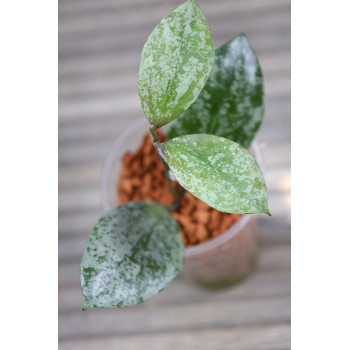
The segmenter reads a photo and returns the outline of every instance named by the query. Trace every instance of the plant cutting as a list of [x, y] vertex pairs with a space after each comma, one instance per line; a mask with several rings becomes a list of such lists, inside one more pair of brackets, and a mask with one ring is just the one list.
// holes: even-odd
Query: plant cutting
[[[184, 263], [184, 247], [179, 224], [171, 213], [180, 207], [185, 193], [189, 193], [202, 202], [220, 212], [239, 214], [269, 213], [266, 186], [260, 168], [248, 149], [262, 121], [264, 111], [262, 74], [257, 58], [243, 33], [214, 51], [211, 33], [207, 22], [195, 0], [188, 0], [165, 17], [156, 27], [149, 37], [142, 51], [138, 81], [140, 101], [145, 115], [150, 125], [149, 129], [151, 142], [161, 162], [172, 199], [168, 206], [154, 201], [137, 200], [125, 203], [107, 212], [91, 230], [81, 264], [81, 283], [84, 300], [84, 309], [99, 307], [124, 307], [141, 303], [165, 289], [181, 270]], [[160, 139], [158, 129], [168, 125], [167, 140]]]

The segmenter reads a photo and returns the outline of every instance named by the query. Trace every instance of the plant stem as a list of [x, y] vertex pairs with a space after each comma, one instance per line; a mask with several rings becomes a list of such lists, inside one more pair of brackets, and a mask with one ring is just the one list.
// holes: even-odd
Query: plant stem
[[183, 193], [179, 193], [174, 186], [172, 181], [170, 177], [170, 172], [171, 170], [165, 160], [165, 157], [163, 149], [163, 145], [159, 140], [156, 133], [156, 127], [151, 125], [150, 130], [150, 134], [152, 142], [155, 148], [162, 163], [165, 177], [167, 182], [168, 187], [174, 199], [174, 203], [168, 208], [171, 210], [177, 210], [179, 207], [181, 198]]

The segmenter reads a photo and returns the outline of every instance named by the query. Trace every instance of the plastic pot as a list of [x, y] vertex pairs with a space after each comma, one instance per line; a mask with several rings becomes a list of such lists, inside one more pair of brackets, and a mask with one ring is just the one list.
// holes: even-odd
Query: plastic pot
[[[238, 221], [226, 231], [220, 235], [204, 243], [197, 245], [185, 248], [185, 263], [183, 271], [181, 273], [183, 277], [209, 287], [219, 287], [232, 284], [246, 277], [253, 269], [256, 263], [258, 254], [258, 248], [256, 230], [256, 215], [243, 215]], [[102, 202], [105, 212], [118, 205], [118, 198], [116, 188], [122, 166], [122, 157], [128, 151], [134, 152], [140, 144], [143, 136], [147, 132], [149, 125], [146, 118], [142, 118], [124, 131], [116, 141], [108, 155], [103, 168], [101, 182], [101, 188]], [[250, 151], [253, 155], [262, 169], [262, 158], [256, 144], [253, 141]]]

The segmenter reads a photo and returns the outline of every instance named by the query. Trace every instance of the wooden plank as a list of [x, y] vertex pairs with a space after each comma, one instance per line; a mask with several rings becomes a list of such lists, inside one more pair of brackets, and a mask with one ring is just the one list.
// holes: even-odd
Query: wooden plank
[[102, 161], [86, 163], [78, 163], [70, 165], [65, 166], [61, 166], [58, 171], [58, 183], [59, 191], [64, 190], [64, 188], [68, 189], [74, 187], [74, 188], [81, 187], [94, 187], [98, 186], [101, 177]]
[[[61, 203], [66, 205], [59, 207], [59, 215], [61, 216], [72, 215], [76, 216], [84, 211], [88, 211], [97, 213], [101, 213], [102, 206], [98, 189], [92, 189], [86, 192], [78, 193], [79, 197], [76, 199], [71, 196], [67, 195], [62, 195], [60, 199], [59, 199]], [[268, 189], [269, 204], [269, 208], [272, 215], [277, 218], [284, 217], [290, 218], [290, 193], [279, 193], [273, 192]], [[71, 203], [66, 204], [68, 199], [72, 199]], [[92, 215], [95, 219], [99, 216], [96, 215]]]
[[220, 301], [215, 298], [215, 302], [193, 302], [189, 304], [165, 305], [160, 308], [154, 307], [154, 301], [148, 303], [147, 312], [144, 308], [147, 302], [143, 305], [138, 305], [124, 309], [95, 309], [86, 311], [83, 316], [80, 312], [59, 315], [59, 340], [69, 340], [67, 339], [128, 334], [146, 334], [173, 331], [192, 331], [198, 329], [226, 328], [230, 327], [264, 325], [274, 323], [290, 323], [290, 297], [281, 297], [263, 298], [240, 300]]
[[[80, 14], [86, 12], [95, 12], [110, 10], [117, 10], [124, 7], [132, 8], [136, 5], [137, 6], [144, 4], [155, 5], [165, 1], [163, 0], [120, 0], [116, 1], [110, 0], [101, 0], [97, 2], [88, 0], [80, 1], [82, 0], [60, 0], [58, 3], [58, 12], [60, 17], [66, 14]], [[166, 0], [169, 1], [174, 1], [175, 4], [179, 0]]]
[[[258, 139], [257, 142], [260, 147], [264, 161], [265, 165], [266, 173], [268, 174], [271, 168], [274, 168], [279, 166], [284, 168], [290, 170], [291, 154], [291, 146], [289, 140], [291, 139], [286, 137], [285, 143], [274, 143], [270, 141], [268, 144], [262, 136], [258, 135]], [[289, 136], [290, 137], [290, 133]]]
[[[258, 271], [290, 271], [290, 244], [283, 244], [281, 245], [262, 246], [261, 248], [258, 267]], [[76, 253], [73, 261], [62, 261], [59, 266], [58, 273], [58, 283], [60, 288], [75, 287], [79, 287], [80, 283], [79, 276], [81, 256], [82, 256], [85, 246], [85, 240], [80, 248], [80, 254]]]
[[[103, 134], [102, 137], [97, 137], [105, 130], [109, 129], [109, 135], [112, 131], [114, 136], [128, 124], [132, 124], [141, 118], [145, 118], [143, 115], [135, 114], [128, 112], [124, 115], [120, 116], [110, 113], [104, 116], [100, 115], [96, 116], [91, 119], [61, 120], [58, 121], [59, 131], [59, 141], [64, 141], [64, 142], [72, 140], [82, 140], [88, 138], [90, 143], [93, 139], [105, 138]], [[261, 129], [261, 130], [268, 129], [273, 130], [277, 127], [278, 128], [284, 127], [290, 129], [290, 118], [291, 104], [290, 95], [275, 97], [266, 96], [265, 101], [265, 114]]]
[[94, 208], [98, 208], [102, 206], [101, 201], [99, 188], [96, 186], [91, 188], [85, 189], [80, 189], [64, 191], [64, 190], [59, 191], [58, 198], [59, 214], [67, 213], [71, 213], [79, 211], [90, 210]]
[[[277, 51], [281, 49], [290, 49], [290, 26], [288, 22], [281, 25], [277, 23], [275, 26], [265, 26], [261, 23], [261, 29], [257, 26], [248, 26], [249, 23], [242, 27], [233, 24], [229, 26], [222, 23], [218, 23], [211, 26], [213, 38], [214, 47], [219, 47], [235, 36], [243, 32], [245, 33], [255, 51], [260, 54], [270, 51]], [[65, 50], [64, 47], [59, 46], [58, 55], [60, 62], [64, 63], [68, 60], [76, 60], [83, 59], [87, 57], [96, 59], [107, 54], [115, 54], [119, 52], [125, 52], [131, 55], [135, 54], [140, 57], [142, 48], [153, 28], [153, 26], [138, 33], [129, 33], [123, 42], [116, 38], [108, 39], [108, 33], [102, 38], [96, 38], [94, 46], [92, 40], [84, 46], [79, 44], [80, 39], [76, 39], [77, 41], [75, 49]], [[235, 23], [234, 18], [230, 18], [230, 22]], [[116, 30], [112, 28], [110, 31]]]
[[[153, 28], [159, 21], [179, 4], [184, 3], [181, 1], [176, 3], [172, 2], [171, 3], [163, 1], [155, 6], [147, 4], [139, 4], [132, 8], [128, 7], [120, 8], [114, 11], [109, 8], [104, 11], [92, 12], [81, 12], [77, 14], [59, 16], [59, 35], [77, 33], [83, 33], [87, 34], [100, 29], [117, 30], [124, 28], [132, 28], [136, 25], [141, 26], [147, 25]], [[257, 13], [269, 9], [273, 11], [276, 8], [289, 6], [289, 0], [266, 0], [263, 2], [256, 0], [247, 2], [242, 0], [233, 2], [230, 0], [221, 0], [220, 3], [209, 1], [201, 1], [200, 4], [202, 10], [210, 23], [216, 18], [224, 18], [228, 12], [232, 12], [238, 17], [247, 14]]]
[[282, 217], [276, 217], [266, 218], [262, 214], [258, 216], [258, 233], [259, 243], [262, 249], [266, 246], [271, 248], [273, 246], [278, 246], [286, 244], [289, 245], [291, 244], [291, 223], [290, 218]]
[[[59, 138], [58, 143], [60, 148], [74, 149], [77, 145], [90, 144], [94, 144], [98, 145], [101, 141], [101, 139], [109, 143], [118, 139], [116, 130], [125, 130], [135, 122], [144, 117], [140, 117], [138, 118], [123, 118], [105, 119], [100, 122], [96, 121], [92, 121], [88, 123], [77, 123], [65, 125], [65, 124], [59, 127]], [[261, 129], [257, 135], [256, 140], [259, 144], [265, 144], [264, 149], [271, 141], [272, 145], [290, 143], [291, 128], [290, 125], [290, 113], [285, 114], [279, 113], [274, 116], [269, 109], [269, 117], [265, 120], [263, 122]], [[62, 164], [64, 170], [65, 168], [64, 159], [61, 156]], [[67, 164], [68, 168], [79, 164]], [[99, 164], [105, 159], [96, 160]], [[63, 182], [60, 180], [61, 172], [59, 174], [59, 183]], [[82, 166], [86, 167], [87, 165], [82, 162]], [[148, 132], [146, 127], [145, 129], [145, 134]], [[121, 132], [117, 133], [121, 135]]]
[[[90, 211], [86, 210], [72, 213], [68, 211], [64, 214], [61, 214], [58, 219], [58, 228], [60, 240], [63, 239], [78, 239], [78, 236], [82, 236], [83, 240], [87, 238], [88, 234], [98, 218], [103, 214], [103, 210], [101, 205], [101, 207]], [[261, 234], [265, 236], [274, 233], [278, 236], [274, 236], [274, 240], [278, 239], [279, 236], [283, 227], [283, 222], [290, 223], [290, 218], [285, 215], [278, 215], [274, 212], [272, 218], [260, 217], [259, 221], [263, 224], [267, 221], [266, 226], [270, 226], [261, 230]], [[290, 230], [290, 226], [285, 226], [282, 233], [288, 233], [288, 227]], [[65, 247], [61, 247], [64, 251]], [[83, 247], [82, 242], [80, 247]], [[283, 235], [281, 237], [283, 240]]]
[[[165, 1], [163, 0], [120, 0], [116, 1], [112, 0], [101, 0], [97, 2], [92, 0], [60, 0], [58, 4], [58, 10], [60, 19], [64, 15], [80, 15], [83, 13], [92, 12], [94, 13], [110, 11], [115, 11], [120, 12], [121, 9], [126, 7], [131, 10], [142, 5], [154, 7]], [[258, 1], [252, 1], [236, 0], [235, 3], [236, 8], [243, 8], [245, 4], [249, 4], [251, 6], [244, 12], [248, 13], [254, 11], [256, 4], [261, 6]], [[265, 7], [271, 7], [273, 8], [277, 6], [282, 2], [278, 1], [265, 1], [264, 3]], [[165, 0], [174, 7], [179, 5], [184, 2], [180, 0]], [[199, 3], [201, 7], [206, 6], [208, 2], [210, 6], [210, 0], [200, 0]], [[229, 0], [224, 5], [230, 5]], [[283, 2], [288, 5], [288, 1]], [[263, 7], [258, 9], [263, 10]]]
[[[59, 199], [59, 212], [60, 216], [65, 217], [72, 215], [75, 216], [85, 211], [96, 214], [90, 216], [98, 219], [96, 213], [101, 213], [102, 207], [100, 192], [98, 188], [92, 188], [88, 190], [78, 191], [74, 191], [74, 193], [67, 192], [63, 193], [60, 190]], [[283, 216], [288, 217], [290, 216], [290, 195], [289, 191], [284, 192], [273, 192], [271, 188], [268, 185], [269, 207], [272, 215], [278, 218]], [[68, 232], [72, 232], [70, 227]]]
[[[100, 178], [103, 162], [106, 157], [106, 153], [110, 144], [96, 143], [96, 147], [95, 154], [89, 153], [90, 147], [84, 148], [84, 144], [75, 147], [75, 154], [70, 155], [68, 160], [68, 156], [61, 154], [59, 159], [66, 162], [71, 159], [68, 165], [60, 166], [59, 173], [59, 183], [60, 187], [59, 204], [59, 209], [65, 209], [65, 203], [71, 202], [73, 206], [81, 202], [82, 195], [85, 196], [84, 192], [99, 191]], [[264, 165], [263, 170], [268, 188], [273, 192], [284, 191], [289, 191], [290, 182], [290, 170], [288, 162], [290, 159], [290, 147], [287, 143], [273, 142], [263, 141], [265, 142], [257, 142], [264, 160]], [[80, 157], [91, 161], [89, 162], [74, 162]], [[281, 157], [287, 161], [283, 166], [278, 162]], [[289, 183], [285, 182], [284, 179], [289, 180]], [[276, 147], [280, 147], [277, 152]], [[282, 179], [284, 183], [279, 183]]]
[[[92, 227], [103, 213], [102, 205], [100, 207], [89, 210], [75, 211], [72, 212], [68, 211], [60, 215], [58, 221], [59, 235], [60, 239], [78, 239], [78, 236], [87, 237]], [[280, 196], [280, 202], [275, 203], [275, 201], [270, 202], [270, 209], [273, 216], [270, 220], [272, 221], [271, 225], [274, 225], [275, 221], [279, 221], [283, 219], [290, 223], [290, 204], [286, 201], [291, 199], [289, 193]], [[273, 233], [277, 228], [280, 229], [280, 225], [277, 227], [269, 227]], [[275, 234], [279, 235], [279, 229]], [[80, 243], [80, 247], [83, 247], [83, 243]], [[278, 209], [282, 206], [282, 210]], [[63, 246], [61, 249], [65, 249]]]
[[117, 94], [105, 94], [102, 96], [93, 96], [90, 98], [75, 99], [70, 101], [59, 101], [59, 119], [76, 119], [84, 120], [95, 117], [114, 114], [114, 116], [121, 116], [131, 112], [136, 115], [143, 115], [142, 109], [140, 104], [137, 87], [132, 91], [124, 91]]
[[[122, 52], [119, 50], [105, 50], [91, 54], [77, 57], [73, 57], [62, 59], [60, 56], [58, 68], [59, 78], [73, 74], [84, 74], [88, 72], [97, 72], [101, 73], [113, 69], [120, 72], [131, 65], [138, 65], [143, 45], [147, 37], [142, 39], [140, 46], [135, 46], [133, 50], [129, 50]], [[277, 27], [272, 33], [256, 33], [248, 36], [251, 45], [257, 53], [259, 57], [264, 54], [270, 54], [274, 52], [279, 52], [291, 49], [290, 48], [290, 33], [288, 30], [280, 32]], [[215, 48], [226, 42], [235, 35], [233, 31], [228, 32], [230, 33], [225, 33], [220, 36], [217, 35], [214, 41]]]
[[278, 323], [261, 326], [239, 327], [230, 327], [226, 328], [197, 330], [151, 334], [120, 336], [90, 339], [83, 339], [61, 342], [59, 344], [59, 349], [64, 350], [90, 350], [113, 349], [133, 350], [146, 349], [159, 350], [170, 349], [193, 350], [283, 350], [290, 349], [290, 325]]
[[[96, 132], [94, 137], [84, 139], [82, 134], [82, 140], [68, 139], [59, 142], [59, 147], [58, 160], [60, 167], [59, 176], [60, 178], [61, 168], [64, 172], [65, 167], [79, 164], [92, 163], [97, 163], [102, 167], [106, 158], [112, 147], [122, 132], [119, 128], [114, 128], [108, 132], [104, 133], [100, 127], [101, 133]], [[268, 161], [276, 162], [276, 160], [290, 159], [290, 125], [287, 129], [279, 122], [271, 122], [268, 128], [263, 127], [257, 136], [257, 143]], [[130, 125], [135, 121], [129, 120]], [[94, 134], [93, 128], [89, 130]], [[279, 164], [286, 164], [285, 161]], [[81, 130], [84, 131], [84, 125]], [[145, 134], [148, 132], [145, 128]], [[100, 134], [104, 138], [99, 137]], [[275, 131], [271, 128], [275, 128]]]
[[[79, 221], [73, 216], [71, 217], [71, 221], [75, 221], [75, 230], [73, 230], [74, 226], [65, 227], [60, 224], [62, 219], [59, 219], [59, 230], [58, 255], [58, 260], [63, 263], [80, 261], [90, 231], [102, 212], [97, 215], [90, 214], [86, 219], [86, 221]], [[260, 242], [264, 245], [279, 244], [290, 244], [290, 223], [287, 219], [282, 220], [281, 217], [277, 217], [265, 218], [262, 214], [259, 218], [259, 225], [258, 229]]]
[[[86, 210], [76, 213], [71, 213], [61, 214], [58, 219], [58, 223], [59, 239], [75, 239], [79, 236], [81, 236], [85, 239], [87, 239], [88, 234], [95, 223], [97, 218], [103, 214], [103, 210], [101, 206], [100, 208], [90, 211]], [[274, 214], [272, 218], [266, 218], [262, 216], [259, 217], [259, 227], [262, 226], [260, 230], [260, 235], [264, 237], [263, 242], [272, 235], [273, 238], [268, 240], [270, 242], [280, 242], [280, 238], [284, 243], [284, 236], [290, 232], [290, 218], [283, 216], [279, 216]], [[83, 245], [79, 246], [83, 248]]]
[[[71, 213], [76, 213], [85, 210], [99, 209], [102, 205], [100, 191], [98, 184], [87, 188], [75, 188], [63, 189], [59, 191], [58, 198], [59, 212], [60, 214]], [[265, 175], [265, 179], [268, 189], [270, 209], [273, 215], [275, 213], [281, 215], [281, 206], [285, 200], [285, 197], [289, 195], [289, 190], [284, 192], [280, 191], [285, 185], [285, 181], [290, 181], [290, 171], [287, 169], [282, 169], [274, 170], [270, 169]], [[283, 206], [283, 214], [288, 214], [289, 210], [288, 206]]]
[[[59, 56], [62, 58], [69, 56], [87, 55], [102, 50], [129, 50], [134, 51], [136, 47], [142, 46], [147, 38], [147, 33], [150, 34], [153, 28], [148, 24], [144, 26], [139, 24], [127, 30], [124, 28], [108, 28], [108, 30], [93, 30], [88, 35], [84, 34], [76, 35], [66, 35], [59, 37]], [[290, 26], [290, 12], [285, 10], [276, 16], [276, 13], [269, 10], [268, 12], [255, 13], [253, 17], [243, 16], [237, 18], [236, 14], [229, 11], [215, 21], [215, 20], [210, 23], [211, 30], [213, 35], [214, 42], [216, 42], [217, 38], [231, 33], [231, 37], [239, 33], [244, 32], [249, 37], [254, 36], [258, 33], [263, 33], [267, 34], [272, 32], [277, 28], [286, 32]], [[119, 23], [116, 15], [115, 23]]]
[[[213, 299], [222, 301], [241, 300], [253, 298], [260, 298], [289, 296], [290, 292], [290, 271], [261, 271], [257, 270], [249, 276], [246, 280], [239, 284], [230, 288], [226, 288], [221, 290], [212, 290], [188, 283], [181, 276], [171, 283], [171, 286], [152, 299], [153, 307], [162, 307], [165, 305], [189, 304], [193, 302], [213, 302]], [[58, 294], [59, 314], [76, 312], [80, 312], [83, 301], [80, 285], [75, 285], [70, 287], [59, 288]], [[145, 304], [143, 304], [146, 309], [149, 307]], [[84, 317], [84, 313], [80, 316]]]
[[[100, 183], [102, 167], [105, 159], [103, 159], [101, 154], [101, 158], [83, 162], [69, 162], [66, 165], [64, 159], [59, 168], [58, 175], [58, 183], [60, 191], [85, 188], [98, 188]], [[276, 142], [270, 143], [271, 138], [265, 133], [260, 133], [257, 142], [264, 158], [265, 167], [267, 174], [271, 169], [276, 169], [274, 176], [278, 168], [283, 169], [290, 170], [290, 144], [286, 143], [278, 143], [279, 147], [276, 150]], [[278, 135], [285, 138], [287, 142], [290, 138], [290, 131], [281, 130]], [[287, 190], [285, 182], [281, 188], [286, 192]], [[96, 140], [92, 140], [98, 144]], [[283, 178], [287, 175], [283, 174]]]
[[86, 210], [82, 211], [78, 213], [68, 213], [59, 215], [58, 220], [58, 233], [59, 239], [72, 238], [81, 235], [87, 238], [87, 236], [90, 231], [92, 227], [96, 222], [96, 219], [103, 214], [103, 210], [102, 206], [98, 209], [93, 209], [92, 211]]
[[[58, 123], [59, 127], [59, 141], [65, 141], [64, 138], [66, 135], [72, 139], [77, 140], [84, 138], [84, 130], [88, 129], [88, 133], [91, 137], [96, 139], [103, 128], [108, 129], [108, 124], [113, 126], [109, 130], [109, 134], [117, 135], [127, 124], [131, 124], [145, 117], [140, 111], [130, 110], [126, 109], [124, 114], [116, 114], [113, 110], [107, 111], [103, 114], [85, 116], [84, 118], [79, 118], [81, 117], [66, 119], [59, 119]], [[290, 129], [290, 113], [291, 107], [290, 94], [283, 96], [271, 96], [265, 95], [265, 113], [264, 120], [262, 124], [261, 130], [268, 128], [271, 132], [276, 128], [280, 128], [284, 127]], [[278, 138], [278, 132], [274, 134]]]
[[[129, 53], [129, 59], [121, 71], [118, 71], [117, 67], [121, 58], [120, 53], [110, 56], [110, 61], [105, 61], [103, 66], [91, 66], [92, 71], [86, 71], [81, 74], [76, 74], [76, 71], [71, 74], [62, 76], [59, 81], [59, 94], [60, 100], [65, 97], [72, 97], [117, 91], [125, 88], [130, 89], [137, 84], [136, 79], [133, 79], [138, 70], [138, 66], [140, 59], [140, 55]], [[263, 54], [259, 55], [259, 60], [264, 73], [265, 79], [273, 79], [277, 74], [290, 75], [290, 50], [276, 52]]]
[[[83, 96], [80, 98], [69, 99], [71, 98], [60, 99], [59, 112], [59, 118], [61, 119], [82, 120], [90, 118], [95, 118], [106, 115], [122, 116], [126, 113], [131, 113], [142, 116], [143, 114], [139, 99], [137, 85], [135, 85], [133, 89], [118, 92], [118, 94], [114, 93], [99, 95], [92, 95], [88, 97]], [[290, 96], [290, 76], [288, 75], [275, 77], [274, 79], [269, 80], [265, 80], [265, 93], [267, 97], [272, 98]]]
[[[119, 119], [128, 118], [130, 115], [142, 117], [143, 113], [139, 100], [137, 84], [134, 81], [135, 86], [121, 91], [111, 91], [100, 94], [82, 95], [80, 96], [60, 98], [59, 115], [60, 122], [65, 121], [77, 121], [98, 120], [98, 118]], [[290, 94], [290, 75], [286, 74], [273, 79], [265, 79], [266, 107], [268, 113], [273, 99], [282, 98], [287, 98]]]

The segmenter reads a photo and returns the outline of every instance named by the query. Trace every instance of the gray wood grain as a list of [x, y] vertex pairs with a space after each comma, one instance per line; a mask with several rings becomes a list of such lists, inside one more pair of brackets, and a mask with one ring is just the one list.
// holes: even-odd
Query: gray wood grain
[[221, 327], [216, 329], [192, 330], [188, 330], [173, 332], [165, 332], [157, 334], [136, 335], [119, 336], [85, 340], [65, 341], [60, 343], [59, 349], [64, 350], [89, 350], [112, 349], [135, 350], [143, 349], [156, 350], [172, 349], [191, 350], [254, 350], [258, 349], [271, 350], [283, 350], [290, 349], [290, 324], [277, 323], [260, 326], [238, 327]]
[[223, 350], [290, 349], [290, 95], [290, 0], [219, 0], [197, 0], [211, 26], [215, 48], [241, 32], [245, 33], [258, 56], [264, 73], [266, 102], [264, 121], [257, 137], [264, 156], [270, 207], [273, 217], [259, 216], [260, 259], [257, 267], [250, 277], [234, 287], [216, 291], [203, 289], [189, 283], [180, 275], [169, 288], [154, 298], [135, 307], [119, 310], [99, 310], [81, 311], [82, 301], [79, 278], [80, 259], [91, 227], [102, 213], [99, 184], [102, 166], [106, 156], [116, 139], [129, 124], [143, 117], [137, 90], [138, 66], [143, 43], [162, 17], [184, 1], [180, 0], [59, 0], [59, 65], [58, 69], [59, 125], [59, 177], [58, 260], [59, 348], [79, 350], [108, 349], [184, 349]]
[[[61, 235], [58, 245], [58, 258], [61, 263], [70, 262], [79, 262], [85, 246], [90, 229], [95, 222], [91, 224], [89, 222], [85, 225], [80, 225], [77, 229], [77, 233], [68, 229], [66, 233]], [[259, 218], [259, 225], [258, 234], [262, 245], [264, 246], [268, 244], [270, 245], [274, 243], [289, 245], [290, 239], [289, 224], [276, 218], [273, 223], [269, 222], [262, 214]], [[265, 254], [264, 250], [262, 254]]]
[[178, 349], [185, 350], [253, 350], [257, 349], [272, 350], [283, 350], [290, 349], [290, 325], [277, 323], [261, 326], [219, 328], [215, 329], [195, 330], [155, 334], [121, 336], [115, 337], [108, 337], [97, 339], [65, 341], [59, 345], [59, 349], [64, 350], [89, 350], [112, 349], [135, 350], [143, 349], [150, 350]]
[[[290, 287], [290, 275], [288, 272], [289, 266], [283, 266], [278, 270], [268, 269], [264, 271], [264, 268], [258, 269], [246, 280], [234, 288], [230, 288], [217, 291], [213, 291], [196, 286], [188, 283], [182, 279], [181, 275], [172, 283], [171, 288], [167, 289], [153, 299], [153, 307], [162, 307], [166, 305], [187, 304], [200, 301], [204, 303], [212, 302], [217, 299], [224, 301], [228, 301], [234, 299], [245, 299], [258, 298], [263, 299], [267, 297], [271, 297], [288, 296]], [[80, 313], [82, 303], [81, 294], [81, 290], [78, 282], [68, 286], [64, 286], [58, 289], [59, 311], [60, 316], [74, 312]]]
[[137, 306], [130, 308], [114, 310], [92, 310], [84, 313], [83, 317], [78, 313], [63, 314], [60, 318], [60, 325], [59, 334], [61, 341], [77, 337], [88, 337], [107, 336], [125, 334], [142, 334], [172, 331], [186, 331], [200, 329], [227, 328], [227, 327], [263, 325], [271, 323], [290, 323], [290, 313], [289, 296], [280, 297], [263, 298], [264, 302], [259, 298], [253, 298], [242, 300], [221, 301], [216, 298], [212, 298], [212, 302], [193, 302], [189, 304], [169, 305], [164, 305], [160, 308], [150, 306], [146, 308]]
[[[283, 271], [287, 273], [290, 268], [290, 247], [287, 243], [282, 245], [267, 246], [263, 248], [260, 253], [259, 261], [258, 272], [263, 271], [270, 271], [279, 270]], [[77, 258], [72, 259], [68, 259], [65, 261], [60, 263], [58, 271], [58, 277], [59, 287], [80, 287], [80, 279], [79, 275], [80, 267], [80, 260], [78, 254]], [[82, 246], [79, 252], [83, 252], [83, 248], [84, 242], [82, 242]]]

